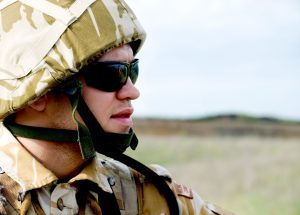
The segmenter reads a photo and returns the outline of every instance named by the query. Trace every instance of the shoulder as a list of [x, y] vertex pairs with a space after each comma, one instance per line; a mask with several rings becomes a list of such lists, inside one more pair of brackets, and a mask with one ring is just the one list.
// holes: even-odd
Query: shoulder
[[[174, 193], [176, 197], [179, 204], [180, 211], [182, 215], [194, 214], [201, 215], [210, 215], [214, 214], [219, 215], [233, 215], [233, 213], [227, 211], [216, 205], [207, 202], [203, 200], [199, 194], [187, 186], [179, 183], [174, 180], [171, 174], [167, 169], [160, 165], [154, 164], [156, 165], [149, 165], [150, 168], [167, 181], [170, 187]], [[153, 191], [154, 187], [148, 184], [150, 182], [144, 181], [145, 185], [143, 190], [144, 194], [144, 198], [148, 196], [148, 197], [154, 198], [150, 195], [159, 195], [159, 192]], [[146, 193], [144, 192], [148, 192], [148, 194]], [[159, 197], [154, 197], [157, 198]]]

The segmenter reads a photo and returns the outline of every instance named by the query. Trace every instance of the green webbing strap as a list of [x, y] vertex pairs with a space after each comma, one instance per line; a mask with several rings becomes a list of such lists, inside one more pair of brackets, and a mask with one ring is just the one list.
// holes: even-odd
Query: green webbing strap
[[77, 131], [73, 130], [60, 129], [46, 128], [29, 126], [25, 125], [21, 125], [16, 123], [12, 120], [9, 119], [4, 121], [4, 125], [11, 131], [14, 136], [18, 136], [27, 138], [44, 140], [47, 141], [66, 142], [73, 143], [77, 143]]
[[69, 98], [71, 103], [72, 109], [72, 117], [74, 122], [76, 123], [77, 127], [78, 140], [75, 142], [79, 142], [81, 152], [83, 159], [89, 159], [95, 156], [95, 151], [93, 141], [89, 130], [86, 126], [79, 122], [76, 116], [76, 112], [78, 105], [79, 99], [81, 96], [82, 86], [80, 82], [79, 81], [76, 90], [72, 95], [68, 95]]
[[15, 136], [19, 136], [28, 138], [59, 142], [79, 143], [80, 148], [83, 159], [89, 159], [95, 156], [95, 151], [93, 142], [92, 137], [89, 130], [86, 126], [79, 122], [75, 114], [78, 106], [78, 102], [81, 95], [82, 84], [77, 80], [73, 79], [67, 83], [62, 88], [58, 88], [56, 92], [63, 92], [67, 94], [71, 104], [72, 108], [72, 117], [77, 126], [77, 131], [64, 129], [46, 128], [22, 125], [15, 123], [14, 117], [7, 117], [4, 123], [11, 131]]

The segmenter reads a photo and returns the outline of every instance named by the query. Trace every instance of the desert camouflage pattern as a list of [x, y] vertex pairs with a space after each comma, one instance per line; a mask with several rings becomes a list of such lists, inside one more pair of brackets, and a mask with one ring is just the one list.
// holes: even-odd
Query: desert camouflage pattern
[[[0, 124], [0, 166], [3, 170], [0, 174], [4, 172], [14, 181], [18, 184], [16, 193], [26, 194], [17, 202], [15, 207], [8, 203], [3, 203], [1, 195], [2, 186], [3, 182], [0, 176], [0, 212], [6, 211], [7, 214], [26, 214], [30, 215], [49, 214], [101, 214], [101, 209], [97, 203], [97, 199], [101, 197], [91, 190], [88, 193], [86, 203], [84, 210], [80, 213], [80, 207], [77, 203], [76, 198], [76, 193], [82, 188], [77, 186], [75, 182], [86, 180], [93, 182], [104, 191], [110, 193], [114, 193], [116, 198], [122, 215], [151, 214], [169, 215], [169, 210], [166, 201], [164, 198], [151, 182], [146, 180], [144, 176], [132, 170], [123, 164], [113, 160], [103, 160], [99, 154], [75, 177], [64, 183], [58, 183], [58, 179], [52, 172], [47, 169], [19, 144], [17, 140], [7, 129], [1, 122]], [[180, 210], [180, 215], [212, 215], [216, 214], [223, 215], [230, 215], [231, 213], [225, 211], [212, 204], [203, 201], [197, 193], [183, 185], [176, 183], [168, 171], [164, 168], [158, 165], [151, 165], [150, 167], [161, 176], [164, 177], [177, 197]]]
[[145, 33], [138, 20], [131, 10], [123, 0], [0, 0], [0, 120], [38, 98], [70, 76], [77, 73], [79, 69], [108, 51], [123, 44], [135, 42], [133, 48], [135, 53], [138, 51], [145, 38]]

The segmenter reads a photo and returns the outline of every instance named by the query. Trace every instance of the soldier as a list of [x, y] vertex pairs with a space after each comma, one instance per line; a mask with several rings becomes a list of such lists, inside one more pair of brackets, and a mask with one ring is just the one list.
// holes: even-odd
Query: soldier
[[155, 165], [147, 167], [122, 153], [129, 147], [135, 150], [138, 141], [132, 128], [132, 119], [133, 109], [130, 101], [139, 98], [139, 91], [134, 85], [138, 76], [138, 59], [134, 58], [145, 40], [145, 33], [131, 9], [121, 0], [1, 0], [0, 5], [0, 119], [0, 214], [104, 214], [108, 215], [127, 214], [225, 214], [215, 206], [204, 202], [196, 193], [182, 185], [176, 184], [165, 169]]

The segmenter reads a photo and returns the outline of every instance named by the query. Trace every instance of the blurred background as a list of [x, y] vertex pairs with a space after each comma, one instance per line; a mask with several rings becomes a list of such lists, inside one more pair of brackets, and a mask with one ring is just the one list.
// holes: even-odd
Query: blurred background
[[141, 96], [135, 103], [135, 128], [139, 136], [140, 144], [137, 152], [128, 152], [133, 156], [147, 163], [160, 163], [167, 167], [178, 181], [194, 188], [204, 199], [218, 204], [239, 214], [251, 215], [258, 214], [300, 214], [300, 103], [299, 95], [300, 91], [300, 1], [296, 0], [163, 0], [126, 0], [133, 9], [147, 32], [147, 41], [139, 54], [141, 69], [137, 86], [141, 92]]

